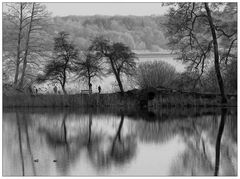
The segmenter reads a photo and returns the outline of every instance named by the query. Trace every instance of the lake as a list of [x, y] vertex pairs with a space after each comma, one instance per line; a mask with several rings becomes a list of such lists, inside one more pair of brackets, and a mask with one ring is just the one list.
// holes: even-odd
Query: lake
[[4, 176], [22, 175], [31, 176], [106, 176], [173, 176], [194, 175], [210, 176], [214, 175], [233, 176], [237, 175], [237, 108], [224, 109], [170, 108], [165, 108], [159, 109], [158, 113], [136, 109], [127, 111], [118, 109], [55, 109], [43, 108], [27, 109], [21, 108], [19, 109], [3, 109], [2, 133], [3, 135], [2, 141], [3, 159], [2, 168]]

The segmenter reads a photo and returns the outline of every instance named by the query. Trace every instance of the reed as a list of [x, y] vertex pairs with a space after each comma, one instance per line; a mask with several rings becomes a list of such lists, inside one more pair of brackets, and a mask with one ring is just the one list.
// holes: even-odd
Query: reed
[[[153, 100], [141, 99], [138, 94], [132, 94], [130, 95], [126, 94], [123, 98], [117, 93], [112, 93], [110, 94], [90, 94], [62, 95], [55, 95], [51, 94], [43, 95], [31, 95], [21, 94], [9, 96], [3, 95], [3, 107], [119, 107], [128, 108], [133, 107], [142, 106], [142, 101], [144, 100], [145, 107], [151, 108], [168, 107], [189, 107], [196, 106], [200, 107], [221, 106], [221, 97], [208, 98], [204, 98], [197, 96], [185, 94], [163, 94], [165, 95], [157, 94]], [[228, 104], [225, 106], [237, 106], [237, 99], [228, 99]]]
[[[167, 107], [191, 107], [195, 106], [200, 107], [216, 107], [223, 106], [221, 103], [221, 97], [219, 96], [211, 98], [206, 98], [193, 95], [183, 94], [179, 94], [163, 95], [159, 94], [161, 95], [156, 95], [154, 99], [149, 101], [148, 102], [148, 108], [152, 108]], [[227, 106], [231, 106], [236, 107], [237, 105], [237, 99], [235, 98], [233, 99], [228, 99], [228, 103], [223, 105]]]
[[52, 95], [15, 95], [9, 96], [3, 95], [3, 106], [6, 107], [96, 107], [94, 106], [104, 107], [125, 106], [125, 107], [132, 106], [136, 105], [136, 100], [135, 100], [131, 98], [123, 98], [118, 94], [95, 94], [87, 95], [89, 94], [67, 95], [56, 95], [50, 94]]

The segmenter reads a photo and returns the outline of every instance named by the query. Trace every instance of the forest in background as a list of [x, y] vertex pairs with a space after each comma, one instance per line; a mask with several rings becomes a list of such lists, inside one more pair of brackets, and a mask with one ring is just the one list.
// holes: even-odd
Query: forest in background
[[57, 17], [53, 17], [52, 20], [53, 25], [52, 26], [54, 32], [58, 32], [60, 29], [69, 33], [70, 33], [76, 44], [80, 49], [86, 49], [90, 45], [90, 41], [96, 36], [103, 35], [109, 38], [113, 41], [119, 42], [123, 42], [131, 48], [131, 49], [141, 51], [164, 52], [164, 49], [166, 49], [167, 40], [164, 36], [164, 27], [163, 25], [165, 17], [163, 16], [107, 16], [95, 15], [97, 16], [75, 16]]

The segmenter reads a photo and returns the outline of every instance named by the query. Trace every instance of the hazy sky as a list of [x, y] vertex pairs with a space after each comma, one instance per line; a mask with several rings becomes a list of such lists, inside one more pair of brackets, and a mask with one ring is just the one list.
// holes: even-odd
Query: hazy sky
[[161, 15], [165, 13], [167, 9], [167, 7], [163, 7], [162, 8], [161, 3], [44, 3], [49, 11], [53, 13], [51, 14], [54, 16], [79, 15], [97, 15], [95, 14], [102, 15], [135, 15], [139, 16], [146, 15]]

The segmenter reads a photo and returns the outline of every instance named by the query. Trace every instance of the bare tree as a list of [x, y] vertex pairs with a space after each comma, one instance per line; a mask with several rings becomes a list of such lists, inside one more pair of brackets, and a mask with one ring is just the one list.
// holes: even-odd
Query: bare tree
[[67, 81], [67, 73], [71, 72], [75, 70], [75, 65], [74, 61], [76, 61], [78, 57], [78, 52], [73, 43], [69, 42], [68, 36], [70, 35], [65, 32], [60, 32], [56, 38], [53, 40], [55, 40], [54, 49], [54, 55], [52, 60], [45, 66], [44, 73], [43, 75], [38, 76], [37, 81], [39, 83], [47, 81], [52, 81], [56, 83], [60, 83], [61, 86], [64, 93], [64, 94], [68, 94], [67, 93], [65, 89], [65, 85]]
[[10, 23], [9, 26], [11, 30], [9, 30], [9, 28], [4, 29], [3, 32], [3, 43], [5, 48], [3, 48], [4, 52], [8, 54], [6, 58], [14, 57], [16, 59], [14, 65], [15, 63], [15, 66], [14, 85], [16, 86], [18, 81], [19, 69], [20, 61], [22, 50], [21, 43], [24, 37], [23, 32], [24, 32], [24, 28], [26, 28], [27, 20], [28, 20], [27, 11], [29, 4], [30, 3], [25, 3], [22, 2], [18, 3], [6, 3], [5, 5], [7, 9], [7, 12], [4, 12], [3, 17], [5, 18], [3, 18], [5, 22], [4, 27], [7, 26], [7, 22]]
[[[47, 28], [49, 15], [45, 8], [45, 6], [40, 3], [19, 3], [4, 3], [4, 7], [3, 21], [4, 25], [3, 32], [3, 53], [4, 61], [6, 61], [7, 67], [4, 66], [4, 70], [6, 67], [8, 72], [11, 77], [10, 70], [12, 74], [14, 70], [14, 86], [17, 87], [24, 88], [24, 83], [33, 77], [36, 72], [32, 72], [33, 68], [37, 66], [39, 71], [40, 62], [38, 60], [43, 58], [48, 54], [49, 48], [48, 44], [52, 44], [47, 40], [51, 38], [46, 38], [47, 33], [45, 31]], [[19, 81], [19, 75], [21, 75], [20, 82]]]
[[92, 52], [88, 51], [77, 61], [75, 61], [76, 67], [75, 65], [75, 70], [78, 78], [82, 79], [88, 83], [89, 89], [90, 91], [91, 85], [91, 81], [92, 79], [97, 77], [100, 78], [104, 75], [103, 70], [104, 72], [104, 69], [101, 58], [102, 57], [97, 54], [91, 53]]
[[23, 87], [24, 79], [25, 77], [28, 60], [27, 57], [28, 59], [30, 49], [30, 45], [31, 35], [37, 31], [42, 30], [41, 25], [41, 21], [49, 15], [45, 9], [45, 8], [42, 4], [33, 2], [30, 9], [31, 10], [29, 18], [31, 18], [30, 19], [27, 25], [28, 25], [27, 35], [26, 36], [25, 49], [23, 57], [23, 64], [22, 73], [19, 85], [19, 88], [21, 88]]
[[88, 49], [99, 53], [102, 57], [106, 59], [106, 63], [109, 67], [108, 70], [109, 74], [114, 74], [115, 77], [118, 83], [119, 88], [122, 96], [124, 95], [124, 91], [122, 83], [121, 78], [124, 75], [129, 76], [133, 76], [135, 72], [136, 67], [136, 63], [135, 60], [137, 59], [136, 54], [132, 52], [130, 48], [124, 44], [119, 42], [114, 43], [102, 37], [98, 37], [93, 40], [91, 45]]
[[205, 68], [208, 64], [208, 60], [214, 56], [214, 61], [215, 71], [222, 98], [222, 103], [226, 103], [227, 99], [225, 93], [224, 84], [220, 68], [222, 60], [226, 62], [230, 59], [236, 58], [236, 54], [233, 49], [236, 49], [237, 29], [236, 25], [237, 7], [236, 3], [174, 3], [168, 14], [167, 16], [166, 29], [166, 34], [169, 40], [169, 46], [173, 48], [171, 49], [180, 52], [179, 60], [180, 59], [188, 63], [190, 68], [200, 68], [201, 73], [196, 80], [199, 80], [203, 73]]

